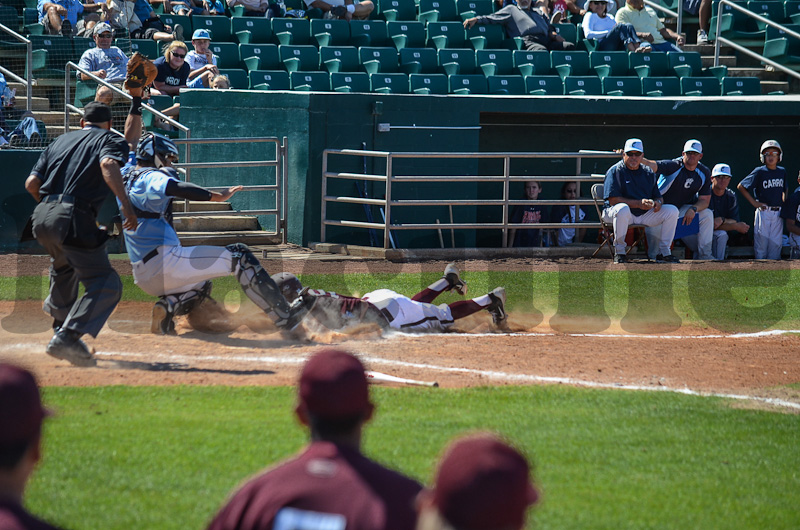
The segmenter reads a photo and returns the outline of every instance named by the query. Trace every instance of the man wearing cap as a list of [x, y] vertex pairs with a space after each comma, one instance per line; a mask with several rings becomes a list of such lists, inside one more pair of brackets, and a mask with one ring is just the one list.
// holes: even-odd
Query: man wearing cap
[[[685, 142], [681, 158], [654, 161], [643, 158], [641, 162], [659, 175], [658, 184], [664, 203], [676, 206], [679, 210], [679, 222], [688, 227], [697, 215], [699, 223], [699, 230], [696, 238], [684, 237], [683, 241], [695, 252], [698, 259], [707, 260], [712, 259], [713, 215], [708, 206], [711, 196], [710, 169], [700, 162], [703, 156], [701, 142], [694, 138]], [[648, 243], [648, 256], [652, 259], [657, 259], [661, 237], [660, 227], [648, 227], [646, 231]]]
[[714, 219], [714, 227], [712, 247], [713, 260], [724, 260], [726, 256], [726, 250], [728, 239], [728, 231], [736, 231], [743, 234], [748, 232], [751, 226], [740, 221], [738, 201], [734, 192], [728, 188], [732, 175], [729, 164], [720, 163], [715, 165], [711, 174], [712, 187], [709, 208], [713, 213]]
[[24, 491], [27, 483], [42, 455], [41, 432], [44, 418], [50, 413], [43, 407], [38, 387], [32, 374], [26, 370], [9, 364], [0, 363], [0, 527], [4, 530], [58, 530], [57, 528], [31, 515], [22, 506]]
[[525, 49], [529, 51], [564, 50], [574, 49], [575, 45], [567, 41], [556, 32], [555, 28], [542, 13], [538, 8], [532, 8], [532, 0], [518, 0], [516, 4], [507, 5], [494, 13], [489, 15], [474, 17], [465, 20], [463, 24], [466, 30], [477, 24], [498, 24], [503, 25], [509, 38], [521, 37]]
[[[109, 106], [95, 101], [86, 105], [81, 124], [82, 129], [59, 136], [41, 155], [25, 182], [25, 187], [38, 203], [32, 215], [32, 234], [51, 256], [50, 290], [43, 309], [52, 316], [55, 333], [46, 350], [47, 354], [79, 366], [93, 366], [97, 363], [90, 350], [79, 338], [86, 333], [96, 337], [120, 300], [122, 285], [118, 275], [111, 266], [105, 248], [108, 233], [97, 225], [97, 214], [110, 189], [119, 200], [125, 218], [124, 227], [133, 231], [138, 223], [124, 188], [120, 171], [128, 157], [128, 145], [124, 138], [110, 132], [112, 116]], [[85, 294], [78, 299], [79, 284], [84, 287]]]
[[470, 530], [519, 530], [525, 527], [527, 509], [538, 501], [538, 493], [531, 481], [528, 461], [518, 451], [494, 435], [486, 433], [467, 436], [453, 442], [446, 451], [438, 468], [434, 486], [422, 492], [419, 498], [419, 517], [416, 530], [443, 530], [447, 529]]
[[[103, 22], [94, 26], [93, 36], [97, 47], [88, 49], [83, 53], [78, 63], [79, 67], [108, 82], [120, 86], [126, 78], [128, 58], [118, 46], [112, 46], [113, 34], [112, 27], [107, 23]], [[95, 100], [110, 105], [115, 101], [115, 94], [110, 88], [98, 84]], [[90, 81], [91, 77], [79, 72], [78, 76], [83, 81]]]
[[214, 55], [210, 49], [211, 36], [209, 31], [205, 29], [196, 29], [193, 34], [191, 40], [194, 50], [187, 53], [186, 62], [191, 70], [188, 77], [188, 86], [191, 88], [206, 88], [210, 87], [212, 78], [220, 73], [217, 64], [218, 56]]
[[419, 483], [384, 467], [365, 457], [360, 451], [362, 429], [373, 413], [375, 406], [371, 403], [364, 367], [356, 357], [343, 351], [325, 350], [314, 355], [303, 368], [298, 385], [298, 403], [295, 410], [299, 421], [310, 429], [311, 442], [299, 455], [279, 464], [248, 482], [232, 496], [210, 524], [209, 530], [268, 530], [274, 528], [320, 528], [358, 530], [413, 530], [416, 519], [414, 501], [422, 488]]
[[649, 226], [659, 226], [664, 237], [660, 246], [657, 261], [678, 262], [677, 258], [671, 255], [670, 246], [677, 222], [678, 210], [675, 206], [663, 203], [662, 195], [657, 185], [656, 176], [650, 167], [642, 164], [643, 154], [643, 142], [637, 138], [631, 138], [626, 141], [623, 151], [623, 160], [612, 166], [606, 173], [604, 184], [605, 207], [602, 214], [604, 222], [613, 224], [614, 238], [614, 263], [627, 263], [627, 246], [625, 239], [629, 225], [633, 223]]
[[[788, 234], [790, 246], [790, 259], [800, 259], [800, 185], [792, 194], [788, 196], [783, 206], [781, 213], [781, 217], [785, 219], [785, 224]], [[800, 174], [798, 174], [798, 183], [800, 183]]]

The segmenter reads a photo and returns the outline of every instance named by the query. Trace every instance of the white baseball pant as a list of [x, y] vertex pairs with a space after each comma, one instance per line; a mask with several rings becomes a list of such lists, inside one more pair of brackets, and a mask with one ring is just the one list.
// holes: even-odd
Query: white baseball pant
[[614, 242], [615, 254], [625, 254], [627, 249], [625, 239], [629, 224], [642, 224], [649, 227], [654, 226], [662, 227], [661, 233], [667, 236], [661, 241], [660, 252], [664, 257], [671, 254], [670, 248], [676, 227], [678, 215], [678, 209], [672, 205], [663, 205], [658, 212], [652, 209], [639, 216], [633, 214], [629, 206], [624, 203], [620, 203], [604, 209], [602, 215], [604, 222], [612, 223], [614, 231]]
[[778, 210], [759, 210], [755, 210], [754, 231], [754, 245], [755, 259], [764, 259], [779, 260], [781, 256], [783, 228], [784, 222]]

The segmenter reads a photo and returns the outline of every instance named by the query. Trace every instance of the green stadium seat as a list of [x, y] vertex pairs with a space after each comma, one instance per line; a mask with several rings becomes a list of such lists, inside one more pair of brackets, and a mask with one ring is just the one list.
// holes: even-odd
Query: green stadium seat
[[800, 23], [800, 20], [795, 21], [793, 17], [800, 17], [800, 0], [787, 0], [784, 4], [784, 20], [787, 21], [791, 20], [792, 22], [796, 24]]
[[511, 75], [513, 73], [513, 59], [511, 50], [503, 49], [488, 49], [486, 50], [480, 50], [476, 51], [476, 63], [486, 76], [495, 75]]
[[761, 90], [760, 79], [755, 77], [724, 77], [722, 80], [722, 95], [761, 95], [762, 91]]
[[[73, 49], [74, 55], [72, 56], [79, 60], [83, 53], [87, 50], [95, 47], [95, 43], [93, 39], [82, 37], [72, 37], [73, 45]], [[132, 39], [124, 39], [128, 42], [132, 42]], [[129, 50], [130, 54], [133, 52]], [[160, 54], [155, 56], [157, 58]], [[126, 50], [122, 47], [123, 51]]]
[[649, 53], [629, 53], [629, 72], [637, 74], [640, 78], [649, 77], [661, 77], [665, 76], [670, 72], [669, 67], [669, 61], [666, 53], [653, 51]]
[[701, 75], [702, 69], [702, 60], [699, 52], [667, 52], [670, 71], [677, 77], [697, 76]]
[[278, 46], [274, 44], [239, 44], [239, 52], [241, 64], [245, 66], [248, 71], [255, 70], [275, 70], [283, 68], [283, 64], [280, 59], [278, 51]]
[[463, 75], [448, 75], [449, 89], [450, 94], [487, 94], [488, 90], [488, 84], [486, 78], [483, 74]]
[[672, 97], [681, 95], [679, 78], [673, 77], [646, 77], [641, 79], [643, 95], [655, 97]]
[[448, 80], [446, 75], [442, 74], [429, 74], [409, 74], [410, 92], [417, 94], [448, 94]]
[[[779, 38], [790, 38], [785, 31], [781, 30], [776, 27], [768, 26], [766, 29], [766, 41]], [[800, 24], [783, 24], [788, 29], [800, 33]]]
[[15, 31], [18, 31], [20, 28], [20, 17], [17, 9], [11, 6], [5, 5], [0, 5], [0, 23], [6, 26]]
[[232, 32], [240, 44], [263, 44], [272, 42], [272, 27], [269, 19], [256, 17], [234, 17], [230, 19]]
[[287, 72], [304, 71], [313, 71], [319, 69], [319, 53], [316, 47], [311, 45], [281, 45], [278, 47], [279, 57]]
[[[161, 14], [158, 17], [162, 23], [174, 27], [178, 24], [182, 26], [185, 38], [189, 40], [193, 32], [192, 18], [187, 15]], [[212, 40], [214, 37], [212, 34]]]
[[69, 61], [78, 63], [80, 56], [76, 56], [71, 38], [59, 36], [41, 35], [31, 35], [29, 36], [34, 54], [34, 63], [32, 66], [36, 77], [43, 78], [63, 78], [65, 74], [64, 66]]
[[146, 39], [130, 39], [130, 49], [131, 53], [138, 52], [151, 60], [156, 60], [161, 54], [157, 41]]
[[330, 76], [332, 90], [338, 92], [353, 92], [366, 93], [370, 91], [370, 83], [368, 74], [361, 72], [340, 72], [338, 73], [331, 73]]
[[512, 52], [514, 69], [524, 76], [534, 75], [539, 76], [546, 75], [550, 75], [552, 71], [550, 52], [546, 51], [537, 51], [515, 50]]
[[78, 108], [83, 108], [85, 105], [94, 100], [98, 83], [91, 81], [83, 81], [78, 79], [75, 87], [74, 106]]
[[503, 26], [494, 24], [490, 25], [482, 24], [476, 24], [466, 31], [466, 36], [468, 41], [475, 50], [503, 48], [506, 38], [506, 34]]
[[310, 91], [327, 92], [331, 90], [329, 72], [315, 71], [313, 72], [292, 72], [290, 75], [290, 81], [291, 89], [295, 91]]
[[636, 76], [607, 76], [602, 78], [602, 84], [603, 94], [613, 96], [642, 96], [642, 86], [640, 78]]
[[405, 94], [409, 93], [409, 80], [407, 75], [402, 73], [384, 73], [380, 72], [369, 74], [371, 92], [398, 94]]
[[[211, 34], [212, 42], [233, 42], [231, 30], [231, 19], [224, 16], [215, 16], [193, 15], [192, 20], [193, 30], [204, 29], [208, 30]], [[191, 33], [185, 35], [189, 41]]]
[[419, 15], [418, 20], [425, 23], [437, 22], [460, 21], [460, 17], [457, 11], [455, 0], [419, 0]]
[[432, 22], [427, 24], [426, 30], [427, 32], [426, 45], [437, 49], [452, 48], [463, 48], [466, 43], [466, 36], [464, 28], [461, 22]]
[[[172, 96], [166, 95], [159, 95], [155, 96], [151, 96], [148, 100], [142, 102], [156, 110], [163, 111], [174, 104], [174, 100]], [[143, 125], [148, 128], [153, 128], [154, 115], [150, 112], [146, 110], [142, 112], [142, 117]]]
[[556, 75], [530, 75], [525, 77], [524, 76], [526, 93], [533, 95], [564, 95], [564, 88], [562, 79]]
[[378, 73], [394, 73], [398, 71], [398, 54], [396, 48], [382, 47], [361, 47], [359, 50], [359, 60], [364, 71], [369, 74]]
[[312, 43], [320, 47], [329, 46], [342, 46], [349, 45], [350, 37], [350, 26], [347, 20], [341, 19], [312, 19], [310, 22], [310, 33], [313, 38]]
[[359, 71], [359, 61], [357, 48], [350, 46], [341, 46], [337, 47], [331, 46], [320, 48], [320, 61], [322, 69], [326, 70], [330, 73], [339, 72], [354, 72]]
[[440, 49], [438, 52], [438, 59], [440, 70], [448, 75], [471, 75], [475, 73], [476, 69], [476, 64], [475, 53], [472, 49], [464, 48], [459, 49]]
[[566, 95], [578, 95], [582, 96], [589, 95], [602, 95], [602, 88], [601, 81], [598, 77], [592, 76], [568, 76], [564, 78], [564, 91]]
[[[785, 12], [784, 2], [781, 0], [750, 0], [747, 4], [747, 9], [772, 21], [780, 23], [784, 22]], [[758, 21], [755, 21], [755, 26], [757, 30], [765, 30], [767, 25]]]
[[[594, 70], [601, 79], [608, 76], [622, 76], [626, 75], [629, 69], [629, 53], [626, 51], [596, 51], [589, 52], [590, 64], [591, 69]], [[638, 55], [650, 55], [645, 52]]]
[[687, 96], [719, 96], [721, 93], [721, 88], [719, 80], [713, 77], [684, 77], [680, 79], [681, 89], [681, 94]]
[[563, 79], [569, 76], [573, 76], [580, 77], [588, 75], [590, 70], [589, 56], [587, 52], [579, 51], [551, 51], [551, 62], [552, 66]]
[[231, 42], [218, 42], [212, 41], [209, 47], [213, 54], [218, 56], [217, 61], [217, 66], [222, 69], [235, 68], [240, 68], [240, 54], [239, 45]]
[[522, 95], [526, 94], [524, 78], [518, 75], [494, 75], [487, 77], [487, 89], [489, 94], [514, 95]]
[[566, 23], [554, 24], [557, 33], [567, 41], [577, 45], [578, 39], [578, 32], [576, 24]]
[[456, 0], [456, 10], [463, 21], [472, 17], [488, 15], [494, 13], [494, 6], [492, 0]]
[[404, 48], [399, 51], [399, 68], [403, 73], [412, 74], [431, 74], [438, 72], [438, 59], [436, 50], [429, 48]]
[[387, 23], [387, 34], [398, 50], [405, 48], [420, 48], [425, 47], [426, 36], [425, 29], [422, 23], [417, 21], [407, 21], [398, 22], [392, 21]]
[[767, 40], [764, 47], [763, 56], [782, 65], [795, 70], [800, 70], [800, 40], [792, 38], [788, 38], [784, 37], [775, 39]]
[[376, 16], [388, 22], [397, 21], [416, 21], [417, 17], [417, 6], [415, 0], [378, 0], [377, 5]]
[[258, 90], [290, 90], [290, 80], [289, 75], [286, 71], [280, 70], [254, 70], [249, 72], [250, 88]]
[[290, 18], [272, 18], [271, 21], [273, 40], [276, 44], [291, 45], [307, 45], [310, 41], [310, 21], [306, 19]]
[[382, 20], [368, 20], [362, 21], [353, 19], [350, 23], [350, 44], [357, 47], [363, 46], [382, 47], [393, 45], [389, 40], [386, 23]]
[[221, 75], [225, 75], [229, 78], [231, 87], [233, 89], [238, 89], [245, 90], [249, 88], [249, 80], [248, 73], [243, 69], [238, 68], [230, 69], [221, 69], [218, 70]]

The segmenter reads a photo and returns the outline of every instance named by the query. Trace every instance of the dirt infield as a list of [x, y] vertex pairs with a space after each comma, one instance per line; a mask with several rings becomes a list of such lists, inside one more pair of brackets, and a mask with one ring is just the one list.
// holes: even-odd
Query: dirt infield
[[[311, 330], [306, 340], [287, 339], [273, 330], [267, 319], [254, 308], [238, 312], [233, 322], [221, 320], [214, 307], [207, 307], [191, 325], [185, 318], [178, 321], [178, 336], [149, 335], [150, 303], [122, 302], [98, 338], [86, 341], [98, 351], [98, 368], [80, 369], [45, 355], [44, 348], [51, 336], [50, 323], [38, 301], [0, 302], [0, 358], [31, 366], [44, 385], [164, 385], [181, 384], [292, 385], [305, 356], [325, 346], [336, 346], [361, 354], [370, 370], [406, 378], [439, 383], [443, 387], [514, 384], [552, 383], [690, 390], [774, 398], [800, 404], [800, 392], [780, 386], [800, 382], [800, 334], [729, 336], [685, 326], [667, 335], [632, 334], [613, 328], [596, 335], [555, 333], [546, 322], [528, 325], [525, 315], [511, 314], [512, 334], [493, 334], [488, 315], [480, 314], [459, 323], [462, 333], [418, 336], [399, 334], [381, 338], [376, 329], [364, 328], [345, 334]], [[264, 261], [268, 269], [310, 274], [335, 271], [353, 273], [441, 271], [444, 262], [399, 264], [378, 260], [290, 260]], [[567, 267], [573, 270], [602, 270], [609, 266], [606, 260], [570, 260], [534, 263], [529, 260], [476, 261], [462, 263], [463, 271], [498, 270], [555, 270]], [[39, 256], [0, 255], [0, 276], [45, 274], [49, 259]], [[122, 274], [130, 274], [129, 264], [119, 261], [114, 264]], [[788, 266], [784, 264], [756, 264], [759, 268]], [[743, 262], [732, 267], [754, 267], [753, 262]]]

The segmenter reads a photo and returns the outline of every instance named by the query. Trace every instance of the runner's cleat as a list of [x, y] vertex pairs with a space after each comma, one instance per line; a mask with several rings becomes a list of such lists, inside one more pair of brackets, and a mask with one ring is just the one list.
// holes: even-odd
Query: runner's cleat
[[448, 282], [449, 286], [446, 290], [454, 290], [462, 296], [466, 295], [468, 288], [467, 283], [460, 278], [460, 273], [455, 264], [451, 263], [446, 266], [443, 278]]
[[498, 287], [488, 294], [492, 301], [492, 303], [486, 308], [492, 315], [494, 324], [498, 327], [504, 327], [507, 320], [507, 314], [505, 310], [506, 293], [504, 287]]

